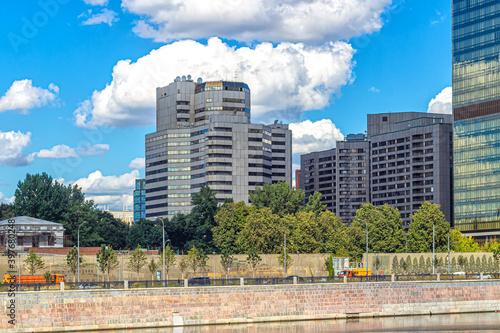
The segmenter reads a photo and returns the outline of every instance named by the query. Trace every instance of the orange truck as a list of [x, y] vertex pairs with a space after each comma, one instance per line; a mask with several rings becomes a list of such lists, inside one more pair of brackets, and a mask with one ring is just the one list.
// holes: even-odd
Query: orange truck
[[[21, 275], [20, 283], [23, 284], [28, 284], [47, 283], [45, 276], [41, 275]], [[15, 278], [10, 274], [5, 274], [3, 279], [3, 283], [5, 284], [14, 283], [19, 283], [19, 276], [15, 276]], [[55, 283], [66, 282], [63, 275], [61, 274], [51, 274], [52, 276], [52, 282]]]
[[372, 274], [371, 270], [369, 268], [368, 270], [368, 274], [365, 269], [347, 269], [339, 272], [339, 277], [343, 277], [345, 276], [349, 277], [358, 276], [371, 276]]

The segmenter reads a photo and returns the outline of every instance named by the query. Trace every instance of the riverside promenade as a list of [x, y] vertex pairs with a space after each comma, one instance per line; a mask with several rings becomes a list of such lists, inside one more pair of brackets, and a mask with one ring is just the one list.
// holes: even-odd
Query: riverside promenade
[[487, 312], [500, 311], [500, 280], [463, 280], [457, 281], [366, 282], [360, 283], [339, 283], [206, 287], [93, 290], [19, 292], [14, 296], [17, 324], [13, 326], [9, 324], [6, 310], [9, 300], [2, 295], [1, 303], [3, 315], [0, 328], [12, 332], [94, 331], [100, 329], [146, 328], [191, 325], [204, 325], [282, 321], [389, 316], [402, 316], [455, 313]]

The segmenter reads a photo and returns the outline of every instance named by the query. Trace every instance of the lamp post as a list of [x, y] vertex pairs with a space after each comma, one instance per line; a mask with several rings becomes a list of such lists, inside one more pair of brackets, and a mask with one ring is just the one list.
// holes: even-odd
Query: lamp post
[[435, 272], [435, 226], [433, 223], [433, 263], [432, 265], [433, 269], [433, 273], [432, 273], [434, 276]]
[[299, 256], [300, 252], [301, 251], [297, 251], [298, 260], [298, 264], [297, 268], [298, 266], [297, 277], [298, 277], [297, 279], [299, 282], [300, 276], [300, 254]]
[[448, 250], [448, 274], [450, 274], [450, 236], [451, 228], [448, 233], [448, 242], [447, 246]]
[[[164, 221], [163, 219], [161, 220], [162, 224], [162, 246], [163, 246], [162, 250], [162, 254], [163, 260], [162, 259], [163, 265], [163, 274], [162, 276], [163, 280], [165, 281], [165, 238], [164, 225]], [[164, 282], [163, 284], [165, 287], [165, 282]]]
[[377, 260], [376, 253], [378, 252], [374, 251], [374, 263], [375, 275], [379, 275], [377, 273]]
[[79, 239], [80, 227], [88, 221], [85, 221], [79, 225], [78, 230], [78, 247], [77, 254], [78, 272], [78, 284], [80, 281], [80, 254]]
[[362, 219], [358, 218], [356, 218], [356, 219], [365, 223], [366, 227], [366, 267], [365, 272], [366, 270], [366, 275], [368, 275], [368, 245], [369, 241], [368, 236], [368, 225], [366, 221]]
[[215, 281], [215, 254], [216, 254], [214, 250], [213, 255], [213, 266], [214, 264], [213, 268], [214, 266], [213, 274], [213, 278]]

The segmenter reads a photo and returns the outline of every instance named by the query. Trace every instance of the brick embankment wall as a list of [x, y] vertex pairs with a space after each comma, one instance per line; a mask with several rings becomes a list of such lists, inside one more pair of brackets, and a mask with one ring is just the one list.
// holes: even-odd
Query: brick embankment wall
[[[18, 322], [15, 328], [8, 324], [6, 314], [3, 309], [0, 328], [17, 332], [70, 331], [122, 328], [140, 328], [185, 325], [240, 323], [295, 320], [404, 315], [496, 311], [500, 310], [500, 281], [462, 281], [458, 282], [394, 282], [334, 284], [318, 284], [230, 287], [172, 288], [113, 290], [90, 290], [55, 292], [47, 291], [18, 293], [15, 300]], [[5, 310], [7, 303], [6, 296], [1, 297], [1, 307]]]

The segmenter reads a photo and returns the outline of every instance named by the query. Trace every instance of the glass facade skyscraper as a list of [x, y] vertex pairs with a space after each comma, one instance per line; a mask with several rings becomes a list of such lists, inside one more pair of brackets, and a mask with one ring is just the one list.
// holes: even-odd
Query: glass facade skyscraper
[[453, 22], [453, 75], [454, 155], [454, 225], [461, 231], [478, 239], [488, 240], [500, 236], [500, 63], [500, 2], [496, 0], [453, 0], [452, 10]]

